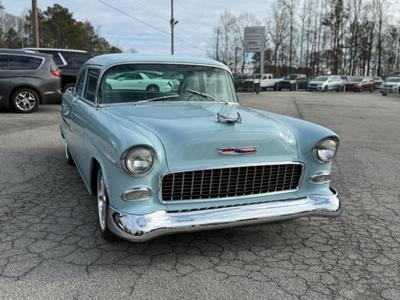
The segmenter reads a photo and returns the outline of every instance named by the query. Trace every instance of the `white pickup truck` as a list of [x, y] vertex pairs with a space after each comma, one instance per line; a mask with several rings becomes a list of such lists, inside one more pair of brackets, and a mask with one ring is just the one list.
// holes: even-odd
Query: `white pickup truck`
[[260, 90], [267, 90], [268, 88], [273, 89], [274, 89], [275, 85], [275, 83], [282, 79], [275, 79], [273, 78], [273, 74], [264, 74], [260, 75], [257, 75], [253, 82], [256, 84], [260, 84]]

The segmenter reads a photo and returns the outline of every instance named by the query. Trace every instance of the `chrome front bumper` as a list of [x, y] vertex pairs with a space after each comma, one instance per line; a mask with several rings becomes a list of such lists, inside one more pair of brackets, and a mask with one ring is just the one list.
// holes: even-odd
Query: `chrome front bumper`
[[230, 207], [184, 212], [175, 212], [159, 211], [144, 215], [137, 215], [120, 213], [109, 207], [108, 220], [108, 225], [111, 231], [122, 238], [130, 241], [141, 242], [165, 235], [177, 233], [216, 229], [229, 227], [251, 225], [309, 216], [323, 216], [327, 217], [336, 216], [340, 213], [341, 209], [340, 201], [335, 190], [331, 188], [332, 196], [310, 195], [304, 198], [270, 202]]

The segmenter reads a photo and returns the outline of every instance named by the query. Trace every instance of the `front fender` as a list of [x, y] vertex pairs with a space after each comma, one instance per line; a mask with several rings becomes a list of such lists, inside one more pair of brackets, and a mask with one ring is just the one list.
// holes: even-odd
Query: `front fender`
[[[159, 176], [166, 167], [166, 163], [164, 149], [160, 140], [150, 131], [138, 124], [132, 125], [132, 122], [124, 122], [124, 120], [116, 119], [100, 110], [96, 112], [102, 115], [97, 116], [98, 124], [91, 124], [87, 129], [88, 140], [91, 143], [90, 150], [92, 158], [91, 163], [91, 171], [93, 168], [93, 161], [96, 160], [102, 169], [110, 201], [110, 206], [115, 209], [125, 211], [135, 210], [137, 212], [141, 211], [146, 212], [160, 205], [159, 201], [145, 200], [147, 201], [127, 202], [121, 199], [121, 194], [128, 190], [138, 186], [149, 187], [156, 196], [159, 191]], [[156, 165], [148, 176], [134, 176], [125, 171], [122, 167], [121, 157], [126, 150], [138, 144], [145, 144], [151, 146], [155, 151], [157, 155]], [[89, 176], [93, 177], [94, 173]]]
[[313, 155], [313, 148], [318, 142], [327, 137], [335, 137], [339, 139], [339, 136], [331, 130], [319, 125], [302, 120], [278, 114], [267, 112], [257, 110], [284, 126], [293, 133], [296, 138], [298, 150], [299, 160], [305, 164], [305, 168], [302, 185], [302, 190], [307, 191], [311, 190], [323, 192], [329, 190], [329, 184], [322, 184], [317, 186], [309, 182], [309, 178], [317, 173], [324, 172], [330, 173], [331, 171], [332, 163], [326, 163], [324, 164], [317, 162]]

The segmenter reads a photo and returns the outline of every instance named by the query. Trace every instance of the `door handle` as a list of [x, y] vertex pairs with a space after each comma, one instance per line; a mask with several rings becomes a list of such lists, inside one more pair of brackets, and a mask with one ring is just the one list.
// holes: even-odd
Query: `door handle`
[[72, 101], [71, 105], [74, 107], [77, 106], [77, 101], [75, 97]]

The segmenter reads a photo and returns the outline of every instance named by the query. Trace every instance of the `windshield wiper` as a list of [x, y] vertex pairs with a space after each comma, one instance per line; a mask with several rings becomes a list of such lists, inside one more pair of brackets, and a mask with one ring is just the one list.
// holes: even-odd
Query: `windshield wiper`
[[173, 95], [170, 95], [162, 96], [154, 98], [143, 100], [133, 103], [136, 105], [137, 104], [149, 102], [158, 101], [169, 99], [177, 98], [181, 96], [177, 94]]
[[184, 90], [187, 91], [193, 94], [198, 95], [204, 98], [213, 100], [214, 101], [218, 102], [222, 102], [226, 104], [229, 104], [229, 102], [225, 100], [219, 99], [217, 99], [213, 96], [209, 94], [200, 92], [195, 90], [187, 89]]

